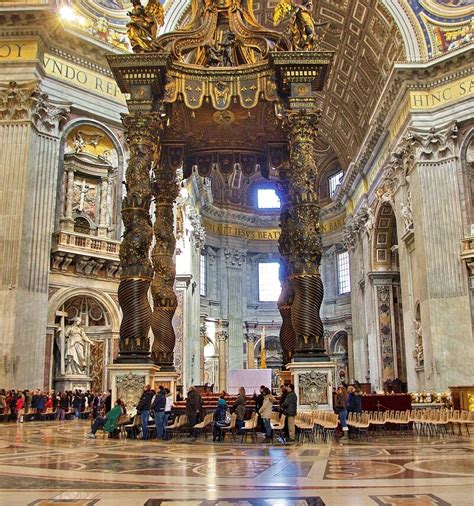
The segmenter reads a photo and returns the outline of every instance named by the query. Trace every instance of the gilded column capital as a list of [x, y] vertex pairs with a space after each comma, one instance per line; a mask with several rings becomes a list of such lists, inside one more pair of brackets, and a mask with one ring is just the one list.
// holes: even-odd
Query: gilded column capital
[[69, 113], [71, 104], [67, 102], [52, 101], [47, 94], [42, 91], [38, 81], [32, 81], [24, 83], [17, 83], [15, 80], [8, 83], [0, 83], [0, 121], [31, 121], [38, 130], [44, 133], [54, 135], [58, 135], [62, 125], [67, 118]]

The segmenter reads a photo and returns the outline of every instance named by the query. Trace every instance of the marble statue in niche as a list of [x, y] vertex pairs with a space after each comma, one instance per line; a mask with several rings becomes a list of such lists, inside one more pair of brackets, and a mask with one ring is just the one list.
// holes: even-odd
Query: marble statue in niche
[[80, 318], [74, 318], [73, 324], [67, 327], [65, 331], [65, 336], [66, 340], [65, 347], [66, 374], [73, 374], [82, 375], [86, 374], [86, 365], [87, 365], [90, 352], [89, 346], [95, 344], [87, 336], [82, 326]]

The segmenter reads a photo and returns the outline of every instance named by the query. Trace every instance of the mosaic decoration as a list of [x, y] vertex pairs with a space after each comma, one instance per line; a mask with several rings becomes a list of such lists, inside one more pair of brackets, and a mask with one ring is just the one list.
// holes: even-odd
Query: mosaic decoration
[[474, 4], [473, 0], [409, 0], [408, 2], [416, 17], [422, 30], [428, 49], [428, 56], [435, 57], [468, 44], [474, 40]]
[[103, 383], [104, 369], [105, 342], [102, 340], [95, 340], [94, 344], [91, 348], [91, 353], [90, 376], [92, 378], [91, 385], [91, 390], [98, 393], [104, 391]]

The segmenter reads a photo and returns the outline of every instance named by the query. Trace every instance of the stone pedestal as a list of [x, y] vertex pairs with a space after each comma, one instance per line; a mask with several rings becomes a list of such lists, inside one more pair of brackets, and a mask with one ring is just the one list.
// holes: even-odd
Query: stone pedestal
[[174, 401], [176, 398], [176, 392], [179, 375], [179, 373], [170, 371], [159, 371], [154, 375], [153, 380], [152, 387], [156, 392], [160, 385], [164, 387], [169, 389], [172, 394]]
[[[160, 368], [153, 364], [114, 364], [109, 366], [110, 380], [112, 395], [112, 407], [118, 398], [124, 400], [127, 408], [127, 413], [133, 416], [136, 412], [136, 407], [146, 384], [150, 384], [153, 388], [157, 381], [160, 385]], [[167, 376], [174, 373], [166, 373]]]
[[291, 373], [292, 379], [298, 399], [298, 411], [321, 410], [333, 410], [333, 398], [332, 394], [336, 368], [336, 364], [329, 362], [305, 361], [307, 362], [292, 362], [286, 366]]
[[66, 375], [58, 378], [55, 382], [55, 390], [60, 392], [65, 391], [69, 391], [80, 390], [83, 392], [90, 390], [91, 386], [92, 379], [88, 376], [80, 375]]
[[285, 384], [292, 383], [292, 375], [291, 371], [287, 370], [277, 371], [276, 375], [278, 379], [278, 383], [279, 387], [280, 387]]

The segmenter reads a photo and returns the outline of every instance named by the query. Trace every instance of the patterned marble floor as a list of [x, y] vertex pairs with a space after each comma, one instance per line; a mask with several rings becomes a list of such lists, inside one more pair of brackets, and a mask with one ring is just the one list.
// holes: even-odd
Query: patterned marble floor
[[75, 506], [168, 505], [271, 505], [275, 506], [300, 505], [342, 505], [347, 506], [370, 505], [417, 506], [474, 505], [474, 438], [450, 436], [428, 438], [409, 435], [372, 435], [368, 441], [350, 441], [346, 443], [310, 444], [292, 446], [253, 444], [215, 444], [203, 440], [195, 443], [128, 440], [110, 440], [101, 435], [94, 441], [85, 438], [89, 425], [86, 421], [68, 421], [0, 425], [0, 505], [61, 505]]

